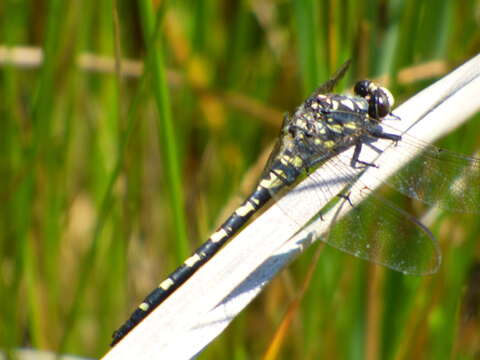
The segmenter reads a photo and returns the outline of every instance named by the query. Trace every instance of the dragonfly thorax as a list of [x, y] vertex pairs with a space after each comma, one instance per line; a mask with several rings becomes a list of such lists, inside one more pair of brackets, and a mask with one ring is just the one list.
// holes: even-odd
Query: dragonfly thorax
[[360, 97], [335, 94], [318, 94], [299, 107], [286, 124], [288, 132], [296, 139], [303, 139], [307, 138], [309, 142], [315, 142], [316, 148], [321, 147], [327, 149], [334, 148], [336, 144], [341, 143], [347, 139], [351, 139], [361, 135], [374, 124], [368, 113], [369, 105], [367, 99]]

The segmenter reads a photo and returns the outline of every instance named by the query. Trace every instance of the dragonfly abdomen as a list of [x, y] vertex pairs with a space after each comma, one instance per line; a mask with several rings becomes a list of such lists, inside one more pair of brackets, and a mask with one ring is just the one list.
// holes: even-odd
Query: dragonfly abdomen
[[[284, 186], [288, 185], [296, 179], [300, 173], [301, 168], [296, 168], [290, 164], [290, 157], [288, 162], [282, 160], [280, 156], [274, 162], [270, 171], [261, 180], [254, 191], [205, 242], [180, 266], [173, 272], [155, 289], [148, 295], [132, 314], [128, 320], [119, 329], [114, 332], [111, 346], [115, 345], [132, 329], [168, 297], [179, 287], [187, 281], [198, 269], [215, 255], [221, 247], [237, 233], [253, 215], [271, 199], [272, 195], [281, 190]], [[288, 157], [285, 153], [283, 156]]]

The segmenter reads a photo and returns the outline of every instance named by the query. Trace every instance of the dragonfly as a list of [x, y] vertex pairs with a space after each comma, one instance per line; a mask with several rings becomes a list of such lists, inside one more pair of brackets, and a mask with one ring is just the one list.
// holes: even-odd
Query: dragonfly
[[[363, 170], [378, 168], [374, 163], [362, 160], [362, 149], [378, 140], [385, 140], [408, 157], [410, 153], [421, 151], [421, 156], [385, 182], [394, 189], [411, 198], [459, 212], [478, 212], [480, 195], [479, 186], [468, 186], [480, 182], [480, 160], [435, 147], [405, 134], [399, 134], [393, 127], [387, 126], [385, 120], [402, 120], [392, 113], [394, 99], [389, 90], [370, 80], [357, 81], [353, 89], [355, 95], [344, 95], [333, 93], [334, 88], [347, 72], [350, 63], [348, 60], [332, 77], [319, 87], [291, 114], [285, 115], [279, 137], [256, 187], [245, 200], [201, 246], [147, 296], [120, 328], [113, 333], [112, 347], [117, 343], [219, 251], [222, 246], [236, 235], [246, 223], [268, 203], [282, 195], [304, 176], [311, 176], [318, 189], [317, 193], [322, 197], [336, 196], [348, 206], [361, 208], [350, 201], [348, 187], [354, 184]], [[408, 274], [426, 274], [434, 272], [439, 265], [440, 257], [434, 236], [428, 229], [411, 215], [379, 197], [370, 195], [363, 211], [355, 211], [341, 222], [357, 231], [346, 239], [342, 233], [332, 231], [322, 240], [346, 252]], [[347, 190], [331, 195], [326, 180], [312, 170], [328, 166], [340, 176], [347, 179]], [[407, 235], [402, 227], [393, 228], [397, 223], [402, 224], [410, 222], [419, 235], [414, 242], [398, 241], [399, 234]], [[370, 236], [362, 230], [366, 222], [370, 221], [373, 215], [381, 236]], [[346, 157], [343, 153], [352, 148], [353, 155]], [[283, 209], [294, 217], [295, 210]], [[337, 223], [332, 221], [332, 228], [337, 227]]]

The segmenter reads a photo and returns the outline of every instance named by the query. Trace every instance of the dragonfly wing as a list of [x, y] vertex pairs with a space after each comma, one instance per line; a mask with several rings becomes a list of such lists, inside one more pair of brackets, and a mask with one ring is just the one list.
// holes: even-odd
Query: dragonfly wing
[[337, 71], [331, 78], [317, 88], [311, 96], [311, 98], [315, 97], [320, 94], [326, 94], [332, 92], [337, 83], [343, 78], [349, 67], [351, 63], [351, 60], [347, 60]]
[[410, 275], [428, 275], [436, 272], [441, 262], [441, 255], [439, 247], [434, 237], [428, 229], [416, 219], [390, 202], [374, 194], [370, 194], [364, 189], [366, 198], [359, 204], [351, 204], [346, 200], [342, 200], [340, 206], [354, 206], [346, 216], [340, 220], [333, 219], [332, 227], [327, 236], [322, 238], [326, 243], [338, 249], [358, 257]]
[[[312, 218], [306, 219], [300, 215], [299, 207], [312, 207], [310, 213], [316, 214], [317, 221], [330, 221], [330, 230], [326, 237], [322, 237], [323, 241], [336, 248], [353, 255], [407, 274], [422, 275], [434, 273], [439, 266], [441, 257], [438, 246], [431, 232], [415, 218], [386, 200], [371, 193], [366, 186], [359, 181], [359, 177], [365, 168], [351, 166], [349, 156], [343, 153], [334, 156], [323, 149], [314, 149], [315, 157], [330, 160], [318, 165], [321, 169], [310, 174], [307, 179], [293, 189], [289, 189], [285, 196], [289, 197], [289, 202], [277, 201], [276, 205], [302, 228], [308, 228]], [[333, 202], [342, 207], [353, 207], [348, 215], [340, 220], [329, 214], [336, 208], [331, 206]], [[361, 193], [355, 203], [350, 204], [350, 197], [347, 201], [337, 195], [352, 192], [351, 198], [354, 199], [353, 192]], [[307, 202], [303, 193], [308, 191]], [[308, 141], [304, 146], [314, 146]], [[281, 194], [272, 194], [275, 198]]]
[[[385, 182], [398, 191], [411, 198], [430, 204], [435, 204], [445, 209], [462, 213], [476, 213], [480, 211], [480, 159], [469, 157], [428, 144], [407, 134], [403, 134], [401, 139], [393, 148], [400, 158], [404, 157], [407, 163], [402, 170], [392, 176]], [[413, 158], [410, 162], [406, 160]]]

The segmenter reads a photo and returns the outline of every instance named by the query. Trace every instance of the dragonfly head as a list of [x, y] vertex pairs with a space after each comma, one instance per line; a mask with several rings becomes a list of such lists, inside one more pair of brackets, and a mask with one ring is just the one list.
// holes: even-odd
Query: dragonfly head
[[390, 91], [386, 88], [380, 86], [374, 82], [367, 80], [361, 80], [356, 83], [354, 87], [354, 91], [356, 95], [362, 97], [366, 99], [369, 105], [368, 110], [370, 117], [379, 121], [383, 120], [383, 118], [390, 114], [391, 114], [391, 110], [394, 104], [394, 100], [393, 96]]

